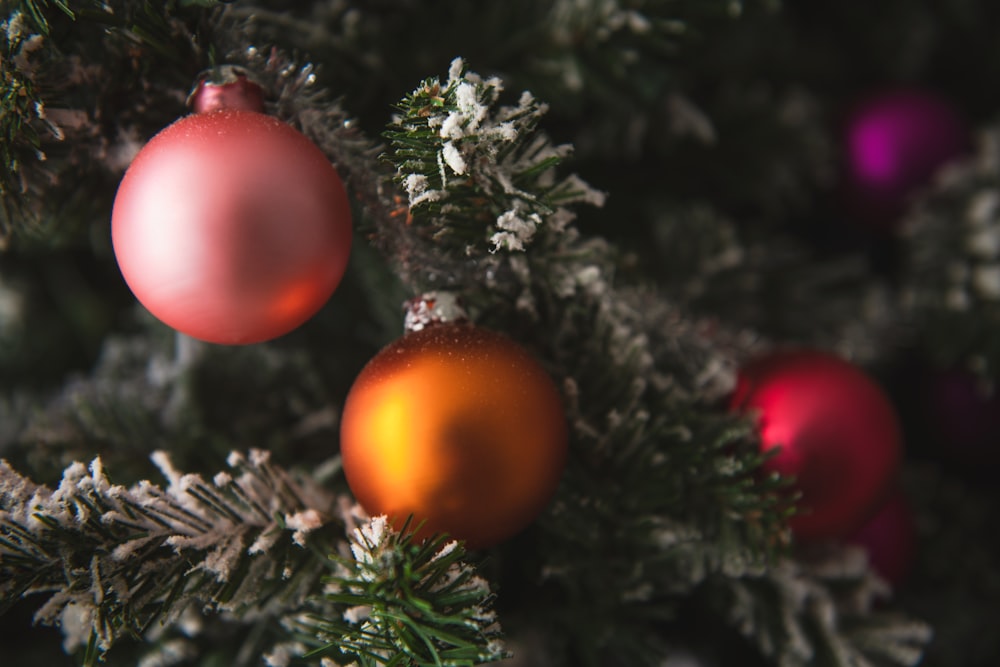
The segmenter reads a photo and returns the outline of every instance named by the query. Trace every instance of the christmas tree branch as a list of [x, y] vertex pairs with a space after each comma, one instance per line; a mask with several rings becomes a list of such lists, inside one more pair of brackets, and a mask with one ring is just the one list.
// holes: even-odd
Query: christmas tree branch
[[[620, 258], [612, 247], [596, 239], [583, 240], [572, 226], [573, 213], [546, 198], [561, 181], [553, 172], [558, 160], [532, 162], [534, 141], [546, 141], [537, 130], [542, 108], [531, 106], [520, 115], [498, 105], [500, 84], [471, 75], [457, 60], [446, 84], [428, 80], [400, 105], [401, 118], [388, 133], [392, 150], [387, 155], [409, 197], [410, 258], [419, 257], [421, 242], [439, 250], [432, 271], [465, 276], [464, 293], [487, 321], [519, 331], [564, 382], [572, 431], [572, 455], [554, 505], [539, 519], [543, 580], [554, 587], [547, 616], [581, 660], [600, 665], [603, 656], [626, 656], [635, 664], [655, 664], [655, 656], [641, 655], [630, 647], [655, 645], [661, 622], [675, 613], [683, 600], [702, 596], [706, 582], [719, 579], [738, 588], [748, 582], [787, 582], [782, 568], [789, 539], [784, 524], [792, 504], [785, 479], [761, 475], [762, 458], [754, 425], [712, 407], [732, 390], [736, 368], [762, 341], [730, 332], [717, 323], [694, 320], [653, 290], [620, 286], [615, 277]], [[830, 655], [830, 665], [849, 666], [865, 654], [846, 628], [853, 614], [872, 620], [868, 610], [847, 611], [834, 603], [836, 584], [804, 570], [795, 582], [816, 604], [779, 596], [778, 617], [804, 632], [822, 620], [810, 650]], [[904, 631], [921, 625], [905, 619], [886, 623], [885, 632], [900, 639], [887, 645], [894, 664], [909, 664], [919, 653], [926, 634]], [[771, 633], [762, 625], [749, 631], [772, 656], [798, 656], [800, 632]], [[745, 588], [749, 605], [768, 606], [776, 591], [766, 585]], [[575, 203], [595, 200], [591, 191], [577, 179]], [[505, 229], [500, 221], [507, 212], [525, 224]], [[531, 120], [507, 136], [511, 117]], [[518, 243], [496, 244], [497, 234], [509, 232]], [[469, 257], [477, 257], [479, 272], [462, 270]], [[493, 285], [490, 274], [507, 276], [503, 287]], [[528, 155], [507, 162], [499, 156]], [[566, 148], [547, 156], [563, 158]]]
[[[535, 127], [547, 108], [527, 92], [522, 93], [516, 105], [499, 105], [503, 85], [499, 79], [485, 79], [467, 69], [460, 58], [453, 62], [446, 82], [430, 78], [398, 104], [398, 118], [385, 133], [391, 147], [384, 157], [396, 167], [396, 181], [407, 194], [407, 235], [419, 235], [424, 246], [432, 244], [436, 253], [444, 252], [459, 261], [475, 258], [492, 267], [489, 253], [499, 250], [524, 251], [542, 227], [561, 232], [574, 217], [567, 206], [585, 202], [600, 205], [605, 198], [574, 176], [557, 178], [554, 169], [570, 151], [569, 146], [555, 146]], [[426, 277], [415, 274], [410, 279], [429, 288]], [[378, 238], [388, 240], [394, 237], [387, 228]]]
[[706, 595], [723, 615], [742, 633], [755, 641], [762, 653], [784, 667], [856, 665], [862, 667], [911, 667], [919, 663], [931, 635], [929, 625], [877, 607], [878, 601], [887, 595], [886, 585], [870, 572], [864, 551], [856, 547], [839, 547], [807, 562], [783, 561], [759, 576], [730, 579], [715, 578], [706, 586], [711, 592]]
[[[597, 239], [583, 240], [571, 225], [574, 215], [567, 206], [577, 203], [601, 204], [604, 198], [576, 177], [560, 178], [554, 169], [570, 149], [553, 147], [537, 126], [545, 107], [525, 93], [516, 107], [500, 106], [500, 81], [485, 81], [455, 61], [446, 84], [430, 79], [400, 104], [401, 117], [387, 134], [391, 150], [387, 153], [409, 198], [409, 223], [394, 222], [412, 235], [408, 258], [419, 257], [421, 244], [435, 247], [437, 263], [425, 270], [460, 276], [470, 257], [480, 262], [463, 283], [470, 305], [509, 330], [522, 323], [522, 334], [564, 383], [573, 435], [571, 458], [555, 503], [538, 521], [546, 560], [542, 577], [558, 591], [551, 615], [582, 656], [599, 665], [600, 655], [630, 653], [629, 645], [643, 646], [658, 632], [656, 622], [672, 614], [681, 598], [714, 572], [760, 572], [783, 547], [787, 499], [776, 492], [786, 483], [776, 478], [758, 479], [761, 458], [751, 424], [708, 409], [702, 398], [727, 392], [733, 380], [734, 350], [748, 351], [734, 336], [713, 349], [700, 328], [689, 323], [656, 292], [618, 288], [613, 281], [618, 258], [613, 248]], [[495, 285], [490, 274], [509, 277], [503, 286]], [[725, 332], [716, 332], [713, 344], [727, 340]]]
[[165, 489], [145, 481], [128, 488], [111, 484], [98, 458], [88, 468], [79, 463], [68, 467], [57, 490], [35, 484], [3, 462], [0, 473], [0, 610], [8, 608], [22, 596], [39, 593], [50, 596], [35, 615], [38, 623], [62, 625], [69, 649], [88, 643], [103, 653], [124, 636], [141, 636], [156, 623], [173, 624], [191, 604], [240, 616], [278, 613], [300, 605], [328, 569], [325, 559], [335, 543], [325, 527], [332, 522], [334, 503], [328, 494], [271, 463], [266, 452], [253, 449], [247, 457], [234, 452], [229, 459], [230, 471], [219, 472], [211, 481], [175, 470], [163, 452], [152, 457], [170, 483]]
[[1000, 372], [1000, 308], [997, 304], [1000, 299], [1000, 201], [996, 189], [997, 178], [1000, 173], [1000, 131], [995, 125], [985, 129], [978, 138], [975, 153], [945, 170], [938, 180], [911, 209], [904, 227], [906, 232], [905, 247], [907, 261], [901, 301], [904, 311], [919, 333], [920, 346], [931, 361], [943, 368], [963, 368], [989, 383], [994, 382]]
[[[133, 481], [149, 475], [148, 456], [156, 449], [169, 447], [172, 462], [180, 468], [212, 471], [216, 461], [224, 459], [235, 443], [267, 449], [278, 459], [322, 466], [333, 453], [319, 446], [336, 438], [334, 403], [314, 357], [294, 347], [251, 346], [235, 347], [209, 346], [151, 323], [146, 336], [108, 336], [89, 375], [71, 378], [52, 395], [19, 393], [0, 398], [0, 451], [16, 468], [30, 470], [38, 479], [55, 480], [70, 462], [100, 456], [106, 468], [118, 478]], [[286, 424], [279, 436], [262, 437], [264, 423]]]
[[[0, 239], [49, 233], [64, 237], [92, 223], [87, 214], [94, 215], [104, 199], [92, 197], [95, 191], [114, 191], [107, 179], [109, 171], [116, 178], [132, 156], [128, 145], [136, 140], [130, 133], [147, 134], [144, 123], [160, 121], [161, 127], [170, 116], [169, 92], [154, 86], [143, 92], [155, 101], [150, 107], [169, 111], [166, 117], [138, 117], [127, 107], [97, 109], [109, 99], [129, 100], [131, 92], [118, 89], [125, 82], [136, 80], [140, 59], [145, 73], [160, 71], [163, 81], [191, 80], [208, 58], [199, 45], [207, 41], [198, 24], [205, 10], [193, 11], [191, 6], [220, 6], [215, 0], [154, 3], [77, 1], [19, 1], [5, 19], [0, 39], [4, 84], [0, 130], [4, 168], [0, 174]], [[109, 113], [118, 119], [118, 134], [108, 134], [94, 119]], [[73, 215], [56, 215], [54, 201], [65, 206]], [[105, 54], [101, 60], [82, 57], [90, 49]]]
[[307, 614], [288, 619], [289, 626], [308, 633], [323, 644], [309, 652], [306, 657], [328, 657], [340, 664], [356, 663], [361, 666], [388, 665], [459, 667], [487, 663], [507, 657], [500, 635], [500, 627], [492, 607], [493, 595], [487, 582], [464, 560], [465, 552], [461, 545], [442, 536], [420, 543], [413, 541], [405, 526], [398, 533], [391, 528], [384, 517], [378, 517], [355, 530], [351, 546], [352, 557], [337, 557], [337, 573], [325, 578], [328, 588], [323, 600], [332, 607], [325, 615]]

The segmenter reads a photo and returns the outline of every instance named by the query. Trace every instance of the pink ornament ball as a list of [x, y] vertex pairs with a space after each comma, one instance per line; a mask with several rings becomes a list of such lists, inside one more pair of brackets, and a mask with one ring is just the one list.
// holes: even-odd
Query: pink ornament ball
[[955, 107], [944, 98], [930, 92], [918, 89], [893, 89], [876, 94], [862, 101], [850, 115], [846, 127], [845, 143], [849, 196], [857, 212], [868, 221], [891, 225], [903, 212], [911, 197], [929, 184], [933, 176], [944, 166], [965, 152], [969, 145], [968, 128]]
[[741, 368], [730, 404], [731, 410], [756, 415], [762, 450], [773, 455], [765, 464], [766, 469], [794, 479], [794, 489], [800, 493], [799, 512], [789, 520], [793, 535], [800, 543], [842, 539], [861, 526], [887, 497], [893, 485], [901, 456], [901, 431], [895, 410], [881, 388], [858, 367], [829, 353], [812, 350], [780, 350], [758, 358]]
[[291, 331], [313, 316], [328, 301], [346, 269], [351, 243], [351, 213], [348, 197], [339, 175], [323, 152], [305, 136], [281, 120], [253, 111], [224, 109], [182, 117], [150, 140], [131, 163], [118, 188], [112, 214], [112, 237], [114, 252], [125, 281], [141, 303], [162, 322], [196, 339], [223, 344], [247, 344], [270, 340]]

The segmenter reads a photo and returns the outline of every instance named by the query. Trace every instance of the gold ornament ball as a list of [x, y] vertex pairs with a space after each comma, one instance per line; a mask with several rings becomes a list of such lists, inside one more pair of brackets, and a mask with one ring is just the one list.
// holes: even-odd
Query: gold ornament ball
[[438, 324], [405, 335], [379, 352], [359, 374], [346, 399], [341, 422], [341, 451], [346, 479], [356, 498], [370, 515], [387, 515], [398, 530], [412, 514], [414, 527], [424, 522], [417, 539], [444, 532], [474, 548], [493, 546], [521, 531], [545, 508], [557, 488], [566, 459], [568, 434], [561, 397], [551, 378], [523, 347], [501, 334], [467, 324]]

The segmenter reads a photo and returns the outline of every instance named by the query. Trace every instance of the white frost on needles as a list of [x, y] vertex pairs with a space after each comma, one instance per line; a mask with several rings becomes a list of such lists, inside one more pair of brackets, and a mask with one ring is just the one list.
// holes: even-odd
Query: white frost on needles
[[[260, 582], [290, 577], [289, 567], [296, 565], [285, 555], [283, 568], [262, 555], [282, 539], [304, 548], [309, 534], [323, 527], [335, 514], [336, 499], [308, 479], [299, 480], [270, 462], [268, 452], [252, 449], [247, 457], [235, 452], [227, 459], [232, 470], [218, 473], [208, 482], [199, 475], [180, 473], [162, 451], [151, 456], [169, 482], [165, 489], [144, 480], [129, 488], [111, 484], [98, 457], [88, 467], [78, 462], [67, 467], [55, 492], [36, 484], [0, 460], [0, 530], [6, 538], [0, 542], [0, 598], [21, 593], [19, 586], [32, 585], [28, 590], [51, 593], [36, 615], [37, 622], [61, 625], [69, 651], [96, 634], [100, 648], [107, 649], [118, 636], [135, 630], [105, 622], [108, 606], [139, 619], [158, 609], [163, 624], [178, 622], [191, 603], [239, 613], [264, 609], [269, 599], [261, 594]], [[314, 563], [303, 548], [302, 566], [316, 571], [284, 589], [282, 604], [296, 604], [324, 571], [324, 563]]]
[[450, 167], [452, 171], [459, 175], [464, 175], [468, 168], [464, 158], [459, 150], [452, 141], [448, 141], [442, 146], [441, 154], [444, 162]]
[[509, 210], [497, 217], [496, 226], [500, 230], [491, 236], [492, 252], [502, 249], [513, 251], [523, 251], [525, 247], [533, 238], [537, 229], [542, 223], [542, 217], [537, 213], [531, 213], [522, 217], [517, 211]]
[[[467, 70], [461, 57], [452, 61], [446, 83], [428, 82], [412, 93], [417, 106], [409, 115], [395, 119], [398, 125], [426, 137], [426, 127], [435, 131], [425, 157], [404, 163], [411, 173], [399, 172], [398, 177], [407, 195], [410, 209], [431, 203], [440, 203], [441, 216], [461, 214], [470, 201], [481, 202], [488, 210], [499, 211], [486, 225], [485, 236], [492, 254], [498, 251], [523, 252], [544, 227], [554, 234], [563, 234], [575, 216], [565, 206], [577, 203], [602, 206], [605, 196], [574, 175], [557, 180], [554, 167], [572, 151], [569, 145], [554, 146], [548, 137], [536, 129], [539, 120], [547, 111], [547, 107], [526, 90], [513, 105], [498, 105], [504, 83], [497, 77], [487, 79]], [[433, 224], [449, 224], [442, 220]]]
[[307, 652], [308, 648], [300, 642], [286, 642], [274, 646], [271, 651], [263, 656], [263, 660], [268, 667], [287, 667], [296, 659], [302, 656]]
[[314, 509], [310, 508], [303, 511], [296, 512], [292, 514], [286, 514], [285, 519], [286, 526], [294, 531], [293, 536], [293, 541], [300, 546], [305, 547], [306, 543], [306, 536], [311, 532], [321, 527], [324, 523], [322, 515]]

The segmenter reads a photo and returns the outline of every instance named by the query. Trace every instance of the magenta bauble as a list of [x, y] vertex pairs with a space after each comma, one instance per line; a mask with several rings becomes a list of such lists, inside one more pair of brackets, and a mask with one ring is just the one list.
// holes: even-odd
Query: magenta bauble
[[873, 380], [856, 366], [828, 353], [810, 350], [778, 351], [747, 364], [739, 373], [737, 388], [730, 402], [733, 410], [757, 415], [762, 448], [775, 454], [766, 463], [767, 470], [794, 477], [795, 489], [801, 493], [800, 512], [789, 521], [793, 534], [800, 542], [843, 538], [862, 525], [878, 507], [892, 488], [901, 456], [901, 434], [897, 416], [887, 396]]
[[849, 195], [856, 213], [869, 222], [890, 226], [905, 209], [911, 197], [929, 184], [932, 178], [940, 169], [965, 151], [969, 143], [967, 127], [957, 110], [944, 98], [927, 91], [916, 89], [895, 89], [881, 92], [864, 99], [850, 114], [845, 131], [845, 141]]
[[112, 213], [112, 240], [119, 267], [130, 289], [148, 310], [166, 324], [197, 339], [223, 344], [247, 344], [271, 339], [287, 333], [314, 315], [331, 296], [346, 269], [351, 243], [351, 209], [342, 181], [329, 160], [310, 140], [289, 125], [264, 114], [240, 110], [221, 110], [185, 116], [156, 135], [137, 155], [121, 181]]

